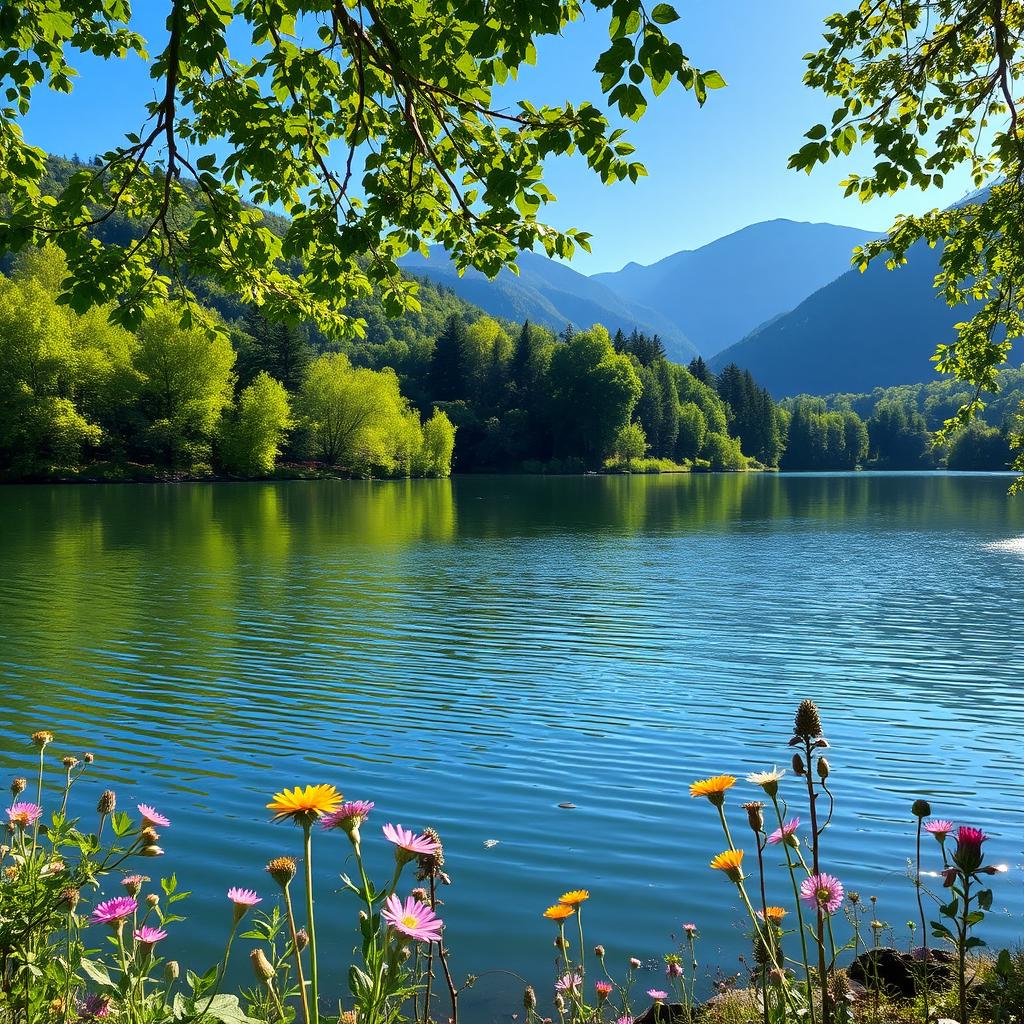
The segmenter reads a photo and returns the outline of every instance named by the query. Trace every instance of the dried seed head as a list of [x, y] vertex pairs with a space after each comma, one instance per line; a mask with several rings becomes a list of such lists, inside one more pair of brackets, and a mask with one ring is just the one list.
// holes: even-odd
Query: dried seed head
[[17, 798], [27, 787], [27, 781], [24, 777], [13, 778], [10, 788], [13, 797]]
[[421, 903], [428, 904], [429, 902], [429, 895], [427, 890], [423, 887], [417, 887], [412, 890], [410, 895], [416, 900]]
[[919, 818], [924, 818], [931, 815], [931, 808], [929, 802], [924, 799], [916, 799], [912, 806], [912, 813]]
[[305, 928], [301, 928], [296, 931], [295, 938], [296, 951], [300, 953], [309, 945], [309, 936], [307, 931]]
[[603, 959], [606, 954], [605, 946], [599, 944], [594, 947], [594, 951], [595, 955], [598, 959]]
[[68, 907], [69, 910], [73, 912], [79, 903], [80, 897], [80, 890], [74, 887], [68, 887], [61, 892], [61, 903]]
[[84, 752], [82, 759], [86, 764], [90, 764], [94, 763], [95, 757], [91, 752]]
[[169, 982], [176, 980], [179, 976], [180, 972], [180, 967], [178, 961], [172, 960], [165, 965], [164, 974], [165, 980]]
[[283, 888], [287, 886], [296, 874], [297, 867], [295, 858], [288, 856], [278, 856], [267, 863], [266, 870], [277, 883]]
[[792, 769], [795, 775], [803, 777], [806, 773], [804, 763], [800, 753], [794, 753], [792, 761]]
[[556, 994], [554, 1002], [559, 1015], [563, 1015], [565, 1010], [565, 1001], [561, 993]]
[[62, 760], [63, 766], [69, 771], [79, 764], [79, 759], [73, 756], [65, 756]]
[[855, 906], [860, 903], [860, 896], [859, 892], [855, 891], [850, 891], [848, 894], [848, 898], [851, 904]]
[[159, 840], [159, 835], [152, 826], [148, 826], [141, 830], [140, 836], [145, 843], [153, 844]]
[[764, 828], [764, 817], [763, 812], [765, 805], [762, 801], [751, 801], [740, 806], [747, 812], [748, 822], [752, 830], [756, 833], [762, 832]]
[[97, 812], [103, 815], [110, 815], [116, 808], [116, 795], [114, 791], [108, 789], [102, 793], [97, 805]]
[[274, 977], [274, 969], [264, 953], [263, 950], [257, 947], [251, 951], [250, 957], [254, 973], [258, 981], [265, 983], [269, 983]]
[[528, 986], [524, 989], [523, 1004], [524, 1008], [529, 1011], [534, 1010], [537, 1005], [537, 999], [535, 991], [532, 986]]
[[824, 781], [829, 777], [830, 771], [830, 766], [828, 760], [824, 757], [820, 757], [817, 761], [817, 773], [820, 779]]
[[443, 846], [438, 831], [428, 826], [423, 832], [424, 837], [432, 841], [435, 847], [433, 853], [425, 853], [417, 855], [417, 872], [416, 876], [418, 880], [424, 880], [440, 875], [445, 862]]
[[39, 730], [32, 734], [31, 738], [31, 742], [41, 750], [43, 749], [53, 741], [54, 737], [53, 733], [47, 730]]
[[812, 700], [804, 699], [798, 708], [795, 718], [794, 732], [796, 736], [806, 740], [813, 740], [822, 735], [822, 727], [818, 708]]

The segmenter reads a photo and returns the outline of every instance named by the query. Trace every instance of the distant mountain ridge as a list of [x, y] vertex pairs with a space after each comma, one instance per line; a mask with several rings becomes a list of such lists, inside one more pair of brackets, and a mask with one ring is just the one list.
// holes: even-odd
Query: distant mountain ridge
[[618, 271], [593, 276], [627, 300], [651, 308], [672, 322], [706, 357], [714, 355], [767, 322], [794, 308], [811, 294], [848, 270], [853, 248], [880, 236], [882, 232], [828, 224], [779, 219], [750, 225], [696, 249], [678, 252], [646, 267], [632, 262]]

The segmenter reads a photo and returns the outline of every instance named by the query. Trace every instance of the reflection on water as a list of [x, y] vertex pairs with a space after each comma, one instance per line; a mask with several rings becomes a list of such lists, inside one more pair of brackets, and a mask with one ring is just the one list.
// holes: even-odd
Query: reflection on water
[[[354, 798], [376, 799], [380, 817], [442, 830], [455, 883], [446, 898], [460, 972], [512, 969], [546, 986], [552, 933], [538, 913], [559, 891], [590, 887], [589, 929], [616, 957], [660, 955], [684, 918], [702, 924], [706, 957], [732, 967], [743, 940], [730, 889], [704, 866], [721, 845], [709, 809], [685, 795], [690, 778], [786, 762], [791, 710], [807, 694], [823, 707], [839, 808], [826, 856], [850, 887], [878, 895], [880, 916], [898, 926], [913, 913], [907, 874], [913, 797], [993, 830], [992, 856], [1012, 866], [997, 885], [996, 939], [1020, 934], [1023, 783], [1019, 767], [1021, 615], [1022, 504], [1006, 497], [1006, 477], [846, 475], [607, 478], [492, 478], [384, 483], [334, 482], [101, 487], [11, 487], [0, 490], [0, 658], [7, 723], [0, 761], [11, 771], [30, 755], [21, 738], [40, 726], [59, 732], [59, 750], [98, 752], [93, 790], [116, 783], [123, 803], [148, 798], [172, 817], [165, 861], [194, 891], [190, 914], [204, 923], [185, 955], [213, 960], [227, 917], [222, 892], [230, 884], [259, 884], [267, 857], [294, 849], [296, 835], [266, 822], [263, 805], [277, 786], [330, 780]], [[325, 836], [319, 861], [326, 894], [344, 869], [345, 841]], [[353, 943], [333, 914], [321, 940], [342, 959]], [[473, 998], [482, 1001], [518, 986], [503, 976], [487, 976]], [[341, 894], [324, 901], [354, 914]]]

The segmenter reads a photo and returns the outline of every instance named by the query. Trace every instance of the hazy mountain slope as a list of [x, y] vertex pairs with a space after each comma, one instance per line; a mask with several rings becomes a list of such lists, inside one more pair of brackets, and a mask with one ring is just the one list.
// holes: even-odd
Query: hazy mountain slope
[[660, 335], [670, 358], [688, 362], [697, 352], [683, 332], [657, 312], [623, 299], [602, 283], [560, 263], [535, 253], [523, 253], [519, 259], [520, 276], [503, 269], [493, 282], [475, 270], [469, 270], [460, 278], [447, 254], [441, 248], [433, 247], [429, 259], [412, 253], [400, 261], [404, 270], [448, 286], [464, 299], [494, 315], [518, 321], [525, 319], [559, 330], [570, 323], [581, 329], [600, 322], [612, 332], [620, 328], [627, 333], [635, 327], [643, 331]]
[[789, 310], [849, 268], [852, 248], [881, 234], [873, 231], [821, 223], [807, 223], [781, 219], [751, 225], [695, 250], [682, 251], [645, 267], [632, 262], [619, 271], [595, 275], [593, 280], [601, 282], [629, 301], [651, 308], [669, 320], [707, 357], [734, 343], [765, 322]]

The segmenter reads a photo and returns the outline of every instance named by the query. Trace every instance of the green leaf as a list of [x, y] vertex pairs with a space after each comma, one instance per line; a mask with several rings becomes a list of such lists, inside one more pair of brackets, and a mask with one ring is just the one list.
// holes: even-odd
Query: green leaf
[[670, 24], [680, 19], [679, 15], [671, 4], [667, 3], [658, 3], [651, 12], [651, 18], [656, 24], [663, 25]]

